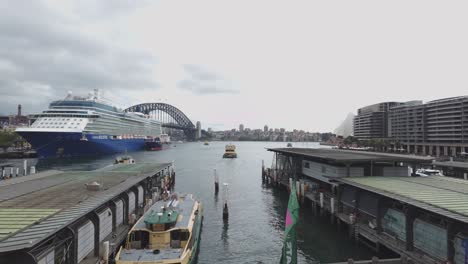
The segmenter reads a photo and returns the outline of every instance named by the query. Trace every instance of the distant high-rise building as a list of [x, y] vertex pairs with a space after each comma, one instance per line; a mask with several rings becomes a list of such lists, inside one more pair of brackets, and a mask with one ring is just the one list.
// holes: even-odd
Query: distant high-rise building
[[22, 110], [21, 112], [22, 108], [21, 104], [18, 105], [18, 110], [17, 115], [18, 117], [22, 116]]
[[239, 131], [242, 132], [244, 131], [244, 126], [245, 125], [241, 124], [239, 126]]
[[201, 137], [201, 122], [199, 121], [197, 121], [196, 126], [196, 139], [202, 138]]
[[269, 131], [267, 130], [269, 130], [267, 125], [264, 126], [264, 131], [265, 133]]
[[358, 109], [358, 114], [354, 117], [353, 128], [354, 136], [357, 138], [366, 140], [371, 139], [386, 138], [388, 135], [388, 112], [390, 108], [402, 104], [398, 102], [384, 102], [382, 103], [374, 104]]

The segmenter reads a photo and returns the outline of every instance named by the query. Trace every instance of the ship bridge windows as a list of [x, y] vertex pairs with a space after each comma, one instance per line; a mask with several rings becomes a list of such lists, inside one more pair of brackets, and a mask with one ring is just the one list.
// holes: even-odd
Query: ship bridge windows
[[130, 244], [130, 248], [139, 249], [141, 249], [148, 248], [149, 244], [149, 232], [147, 231], [142, 230], [138, 230], [133, 232], [129, 235], [129, 238], [127, 242], [128, 243]]

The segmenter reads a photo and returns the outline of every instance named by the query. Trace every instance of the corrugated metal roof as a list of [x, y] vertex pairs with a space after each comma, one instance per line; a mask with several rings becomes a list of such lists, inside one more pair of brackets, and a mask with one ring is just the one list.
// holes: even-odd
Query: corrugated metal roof
[[330, 161], [346, 163], [347, 162], [368, 162], [372, 161], [377, 162], [407, 162], [428, 163], [432, 162], [433, 158], [424, 156], [408, 155], [384, 153], [361, 151], [356, 151], [336, 149], [329, 149], [295, 148], [269, 148], [268, 150], [270, 151], [293, 155], [312, 158], [316, 158]]
[[468, 223], [468, 181], [445, 177], [432, 176], [430, 177], [362, 177], [342, 178], [338, 181], [363, 189], [407, 203], [444, 216]]
[[[53, 175], [39, 179], [33, 179], [10, 186], [0, 186], [0, 193], [3, 199], [0, 203], [0, 210], [22, 210], [26, 209], [57, 210], [55, 214], [49, 212], [48, 217], [44, 217], [23, 228], [19, 227], [7, 236], [0, 237], [0, 252], [4, 252], [32, 247], [36, 244], [77, 220], [140, 182], [147, 177], [152, 175], [169, 166], [169, 162], [164, 164], [142, 164], [138, 166], [132, 164], [123, 166], [109, 167], [98, 171], [84, 172], [70, 172]], [[87, 191], [83, 187], [83, 183], [96, 180], [102, 183], [105, 188], [101, 191]], [[9, 187], [16, 190], [16, 196], [10, 193], [2, 195]], [[36, 189], [33, 183], [44, 182], [48, 183]], [[133, 172], [125, 172], [124, 166], [129, 166]], [[120, 167], [119, 173], [113, 170]], [[4, 224], [10, 224], [7, 220]]]
[[26, 209], [28, 208], [20, 209], [4, 208], [0, 208], [0, 239], [3, 239], [16, 232], [42, 220], [43, 219], [50, 216], [59, 210], [53, 209]]

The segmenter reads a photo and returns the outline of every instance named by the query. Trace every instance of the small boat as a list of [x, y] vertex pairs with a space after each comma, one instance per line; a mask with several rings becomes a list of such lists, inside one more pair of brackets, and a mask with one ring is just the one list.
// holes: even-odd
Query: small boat
[[122, 156], [116, 157], [115, 161], [113, 162], [116, 164], [134, 164], [135, 162], [135, 161], [131, 156], [125, 155], [127, 156]]
[[236, 148], [235, 145], [229, 144], [227, 146], [226, 144], [225, 150], [225, 154], [224, 152], [223, 158], [237, 158], [237, 153], [235, 152]]
[[210, 142], [206, 141], [205, 140], [204, 145], [209, 145], [209, 143]]
[[153, 138], [149, 138], [145, 139], [145, 150], [152, 151], [158, 151], [163, 149], [163, 147], [161, 141], [159, 137], [151, 137]]
[[128, 234], [125, 246], [120, 248], [115, 258], [116, 264], [142, 263], [149, 264], [163, 263], [166, 264], [178, 264], [182, 263], [187, 264], [195, 263], [196, 260], [203, 218], [201, 202], [194, 199], [192, 195], [181, 195], [173, 194], [170, 199], [162, 200], [157, 202], [152, 206], [148, 210], [133, 227]]
[[424, 169], [417, 169], [415, 174], [420, 177], [437, 176], [444, 176], [443, 174], [440, 170], [430, 169], [426, 169], [422, 168]]
[[292, 143], [287, 143], [287, 147], [292, 147]]

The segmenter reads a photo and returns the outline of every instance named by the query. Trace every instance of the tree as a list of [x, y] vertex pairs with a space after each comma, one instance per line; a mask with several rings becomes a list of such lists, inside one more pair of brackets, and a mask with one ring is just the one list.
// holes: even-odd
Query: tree
[[21, 138], [19, 135], [13, 132], [0, 132], [0, 148], [2, 148], [4, 152], [5, 151], [10, 147], [14, 146], [15, 141], [20, 140]]

